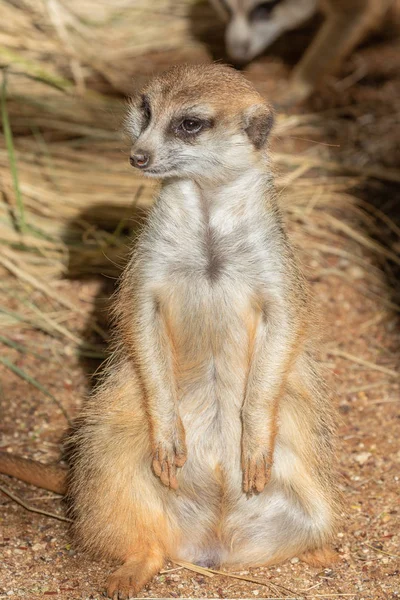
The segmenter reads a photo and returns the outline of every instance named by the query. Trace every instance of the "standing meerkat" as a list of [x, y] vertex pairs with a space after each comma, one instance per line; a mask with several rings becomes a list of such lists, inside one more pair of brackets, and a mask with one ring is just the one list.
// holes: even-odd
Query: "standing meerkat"
[[297, 555], [318, 566], [334, 558], [330, 546], [340, 508], [332, 449], [333, 411], [315, 361], [309, 333], [310, 303], [306, 283], [300, 272], [284, 228], [274, 189], [266, 145], [273, 121], [271, 109], [240, 73], [221, 65], [176, 67], [155, 78], [131, 102], [126, 122], [132, 141], [131, 164], [148, 176], [161, 178], [164, 183], [123, 275], [115, 306], [115, 348], [103, 380], [82, 412], [72, 443], [74, 449], [68, 483], [75, 536], [85, 549], [124, 563], [108, 580], [107, 593], [110, 598], [132, 598], [160, 570], [167, 559], [185, 560], [200, 565], [270, 565]]
[[294, 102], [306, 99], [325, 75], [332, 74], [344, 59], [366, 36], [370, 32], [378, 28], [395, 0], [210, 0], [220, 16], [226, 23], [226, 31], [225, 38], [227, 51], [232, 60], [241, 63], [247, 63], [267, 48], [282, 34], [297, 28], [321, 9], [325, 16], [325, 21], [299, 63], [293, 71], [287, 97]]

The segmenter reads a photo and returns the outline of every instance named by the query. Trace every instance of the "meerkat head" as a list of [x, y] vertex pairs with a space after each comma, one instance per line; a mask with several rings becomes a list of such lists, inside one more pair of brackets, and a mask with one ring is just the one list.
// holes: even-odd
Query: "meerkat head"
[[251, 60], [274, 42], [282, 33], [296, 28], [312, 16], [317, 11], [318, 0], [210, 0], [220, 16], [227, 23], [225, 37], [227, 52], [232, 59], [239, 63], [245, 63]]
[[142, 170], [144, 174], [158, 178], [175, 177], [198, 179], [218, 179], [234, 176], [255, 163], [265, 154], [266, 142], [273, 120], [271, 108], [238, 71], [226, 66], [214, 65], [182, 66], [175, 67], [152, 79], [142, 92], [131, 100], [126, 120], [127, 130], [133, 142], [130, 159], [132, 166]]

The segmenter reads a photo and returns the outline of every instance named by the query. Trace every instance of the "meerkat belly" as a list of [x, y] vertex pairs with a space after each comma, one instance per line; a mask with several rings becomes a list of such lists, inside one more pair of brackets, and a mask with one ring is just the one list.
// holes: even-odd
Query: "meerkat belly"
[[216, 466], [221, 460], [226, 458], [226, 441], [235, 446], [235, 454], [239, 453], [241, 430], [240, 412], [243, 403], [252, 345], [257, 323], [257, 316], [251, 304], [251, 295], [248, 290], [223, 284], [211, 285], [207, 282], [202, 282], [203, 290], [186, 285], [176, 293], [181, 302], [185, 298], [183, 305], [171, 299], [168, 328], [170, 332], [175, 356], [176, 372], [179, 400], [179, 411], [185, 427], [188, 446], [201, 447], [207, 446], [210, 452], [209, 459]]
[[[243, 563], [255, 564], [263, 560], [267, 561], [292, 549], [297, 549], [309, 535], [309, 519], [297, 500], [290, 497], [275, 476], [270, 484], [261, 494], [249, 497], [244, 494], [242, 485], [241, 450], [242, 426], [241, 415], [254, 341], [260, 316], [250, 290], [240, 286], [224, 286], [222, 281], [219, 286], [202, 283], [202, 290], [183, 285], [171, 299], [166, 313], [168, 326], [175, 357], [177, 383], [179, 394], [179, 411], [186, 433], [187, 461], [179, 474], [179, 489], [169, 507], [181, 531], [181, 542], [176, 551], [179, 558], [208, 566]], [[291, 541], [292, 546], [281, 549], [282, 530], [298, 531]], [[280, 455], [276, 457], [280, 465]]]
[[249, 368], [249, 359], [257, 322], [257, 316], [251, 306], [251, 294], [245, 289], [225, 287], [222, 282], [218, 285], [203, 281], [201, 290], [184, 281], [171, 297], [166, 310], [168, 329], [174, 353], [179, 402], [179, 413], [184, 426], [187, 446], [187, 460], [179, 475], [179, 490], [170, 507], [182, 533], [182, 542], [177, 556], [208, 566], [221, 564], [228, 555], [221, 532], [227, 499], [226, 493], [241, 494], [242, 479], [241, 464], [241, 443], [242, 431], [241, 414]]
[[201, 469], [204, 475], [219, 482], [221, 469], [236, 477], [241, 477], [240, 466], [240, 455], [242, 428], [241, 411], [244, 399], [252, 345], [257, 325], [257, 315], [252, 306], [252, 291], [239, 283], [235, 285], [222, 279], [217, 282], [204, 279], [195, 283], [188, 278], [176, 284], [167, 304], [166, 317], [175, 359], [175, 369], [179, 401], [179, 411], [185, 430], [188, 453], [188, 461], [184, 471], [185, 478], [190, 479], [193, 470]]

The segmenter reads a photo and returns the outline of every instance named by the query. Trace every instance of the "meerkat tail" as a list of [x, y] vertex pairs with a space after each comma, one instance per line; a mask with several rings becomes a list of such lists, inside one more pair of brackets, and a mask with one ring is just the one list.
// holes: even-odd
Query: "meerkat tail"
[[14, 477], [20, 480], [38, 487], [60, 494], [65, 494], [66, 490], [66, 479], [67, 469], [59, 465], [47, 465], [39, 462], [8, 454], [4, 452], [0, 452], [0, 473]]

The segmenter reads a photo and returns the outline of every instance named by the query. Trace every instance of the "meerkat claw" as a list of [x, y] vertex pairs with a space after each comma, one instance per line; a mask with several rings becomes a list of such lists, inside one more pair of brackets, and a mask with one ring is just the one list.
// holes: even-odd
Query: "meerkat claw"
[[180, 446], [178, 451], [177, 444], [170, 444], [170, 448], [167, 448], [167, 444], [160, 442], [158, 445], [153, 457], [152, 467], [155, 474], [165, 486], [176, 490], [179, 486], [178, 481], [176, 476], [178, 468], [182, 467], [186, 461], [186, 449], [181, 441], [179, 444]]
[[271, 471], [271, 462], [263, 455], [260, 457], [248, 458], [245, 462], [245, 466], [243, 472], [243, 491], [248, 494], [259, 493], [263, 491], [269, 480]]

